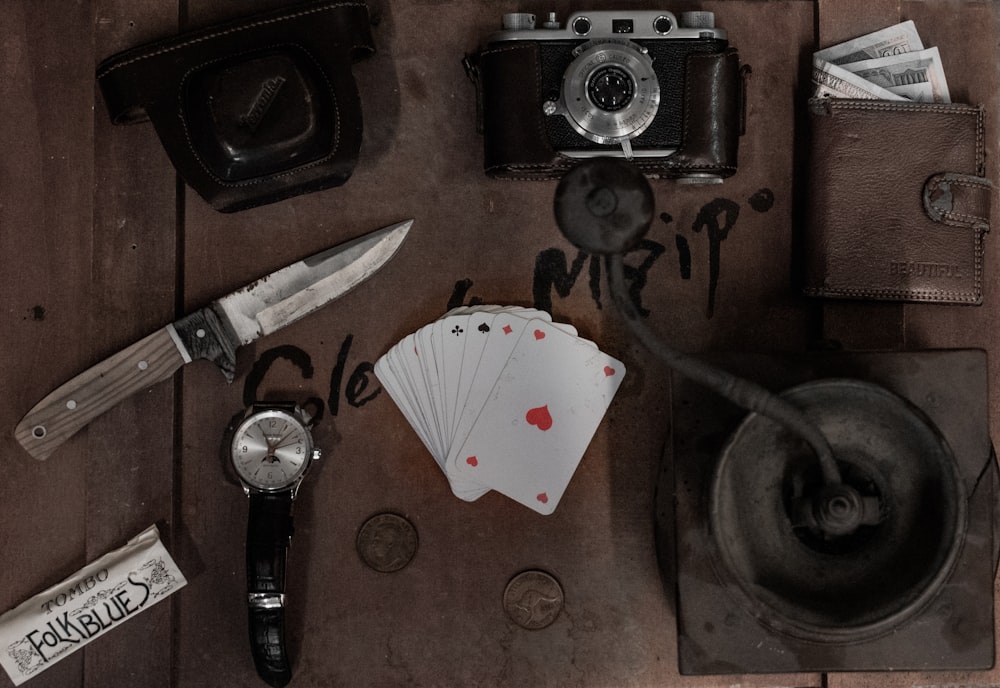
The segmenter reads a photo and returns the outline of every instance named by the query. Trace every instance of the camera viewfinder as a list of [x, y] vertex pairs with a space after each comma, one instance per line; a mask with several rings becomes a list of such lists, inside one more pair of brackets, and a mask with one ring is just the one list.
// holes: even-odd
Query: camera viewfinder
[[612, 19], [612, 33], [617, 34], [631, 34], [634, 30], [633, 19]]

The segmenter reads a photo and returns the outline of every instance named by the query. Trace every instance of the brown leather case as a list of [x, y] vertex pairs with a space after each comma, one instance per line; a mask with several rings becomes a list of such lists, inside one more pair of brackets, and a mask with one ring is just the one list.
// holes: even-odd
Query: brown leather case
[[363, 135], [361, 100], [352, 70], [353, 63], [375, 53], [368, 7], [364, 0], [315, 0], [235, 19], [135, 47], [107, 58], [98, 66], [97, 79], [114, 124], [151, 121], [169, 157], [184, 180], [216, 209], [227, 213], [345, 184], [357, 163]]
[[969, 105], [826, 99], [809, 100], [811, 133], [807, 213], [803, 240], [805, 295], [821, 297], [979, 305], [982, 301], [983, 243], [989, 224], [992, 184], [984, 176], [983, 108]]

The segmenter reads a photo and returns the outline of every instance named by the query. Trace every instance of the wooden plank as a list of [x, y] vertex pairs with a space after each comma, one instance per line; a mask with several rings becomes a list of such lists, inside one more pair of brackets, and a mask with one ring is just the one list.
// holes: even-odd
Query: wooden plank
[[[939, 46], [954, 102], [981, 102], [987, 105], [991, 120], [997, 111], [997, 96], [993, 85], [1000, 79], [993, 53], [987, 46], [995, 46], [998, 27], [996, 6], [990, 3], [962, 2], [949, 5], [947, 22], [943, 20], [941, 7], [928, 2], [888, 0], [881, 2], [826, 2], [820, 1], [820, 45], [825, 46], [912, 18], [926, 46]], [[863, 303], [845, 303], [825, 306], [825, 330], [828, 336], [839, 339], [849, 348], [892, 348], [925, 349], [973, 346], [995, 351], [996, 322], [991, 308]], [[998, 682], [998, 672], [948, 672], [922, 673], [912, 672], [829, 674], [828, 685], [858, 688], [881, 688], [935, 685], [993, 686]], [[989, 175], [997, 179], [996, 136], [988, 140], [987, 159], [992, 161]], [[988, 303], [997, 297], [997, 277], [988, 273], [984, 300]], [[991, 389], [991, 408], [996, 408], [997, 390]], [[992, 413], [992, 432], [997, 432], [997, 415]], [[989, 256], [996, 256], [996, 250], [987, 242]], [[997, 372], [998, 361], [991, 360], [990, 369]]]
[[[657, 567], [653, 542], [653, 487], [668, 428], [669, 374], [625, 336], [604, 287], [590, 281], [601, 265], [568, 245], [552, 222], [553, 183], [502, 183], [482, 175], [481, 140], [474, 129], [475, 93], [462, 72], [461, 59], [499, 25], [501, 8], [457, 1], [372, 4], [381, 18], [374, 31], [379, 54], [355, 67], [366, 119], [361, 161], [346, 186], [229, 216], [217, 214], [189, 192], [185, 209], [185, 296], [190, 308], [303, 255], [410, 216], [416, 223], [397, 257], [370, 281], [318, 313], [241, 351], [236, 383], [228, 389], [211, 369], [188, 367], [184, 374], [184, 446], [207, 448], [221, 443], [223, 427], [249, 397], [321, 399], [326, 409], [315, 435], [328, 454], [300, 490], [288, 575], [289, 642], [297, 682], [321, 685], [560, 685], [819, 686], [821, 676], [678, 677], [674, 616]], [[494, 493], [468, 505], [451, 495], [442, 475], [372, 375], [370, 365], [402, 336], [442, 315], [453, 301], [541, 305], [626, 362], [630, 374], [556, 513], [544, 518]], [[751, 83], [750, 130], [742, 142], [747, 168], [720, 187], [684, 188], [663, 181], [655, 184], [659, 217], [644, 248], [628, 259], [649, 272], [643, 299], [653, 327], [684, 348], [805, 346], [804, 301], [788, 291], [792, 195], [791, 148], [775, 148], [794, 121], [795, 75], [783, 68], [814, 40], [811, 2], [751, 3], [711, 3], [756, 72]], [[202, 450], [182, 456], [182, 519], [205, 569], [180, 601], [177, 672], [181, 685], [226, 671], [234, 683], [255, 681], [246, 641], [242, 563], [246, 500], [221, 463]], [[549, 569], [563, 584], [568, 605], [555, 626], [530, 634], [510, 623], [499, 602], [508, 577], [529, 566]], [[367, 570], [353, 549], [357, 531], [368, 516], [384, 509], [404, 514], [417, 526], [421, 544], [415, 561], [396, 575]], [[204, 1], [188, 3], [190, 21], [221, 17], [228, 4]], [[576, 261], [582, 266], [561, 296], [548, 280]], [[688, 279], [678, 269], [677, 235], [685, 237], [693, 255]], [[753, 25], [783, 37], [781, 44], [755, 42]], [[713, 283], [711, 242], [722, 244], [719, 271]], [[209, 641], [215, 650], [209, 657], [197, 650]], [[708, 313], [709, 292], [714, 289], [714, 312]], [[568, 2], [554, 8], [566, 17]]]
[[[903, 344], [903, 308], [901, 304], [834, 300], [821, 300], [823, 339], [847, 350], [899, 350]], [[824, 48], [899, 22], [900, 16], [899, 0], [851, 1], [818, 0], [818, 31], [816, 49]]]
[[[88, 6], [49, 2], [5, 2], [0, 8], [4, 37], [0, 44], [0, 97], [5, 105], [0, 135], [0, 252], [3, 268], [3, 323], [0, 333], [4, 401], [0, 406], [0, 451], [4, 464], [2, 498], [4, 517], [0, 523], [0, 608], [5, 610], [65, 578], [85, 563], [87, 452], [84, 438], [73, 439], [53, 461], [42, 463], [30, 458], [13, 439], [13, 427], [30, 405], [89, 361], [92, 352], [86, 335], [90, 276], [93, 161], [90, 109], [93, 101], [90, 31]], [[38, 688], [81, 685], [85, 657], [79, 652], [49, 670], [33, 682]], [[0, 684], [10, 684], [4, 675]]]
[[[8, 608], [155, 522], [190, 584], [181, 592], [33, 680], [33, 687], [258, 685], [247, 645], [243, 557], [247, 502], [223, 460], [223, 433], [228, 422], [251, 398], [318, 400], [323, 410], [315, 436], [327, 455], [299, 493], [288, 577], [288, 635], [297, 685], [473, 685], [714, 686], [925, 685], [947, 682], [930, 675], [678, 676], [674, 601], [655, 560], [654, 487], [670, 431], [670, 373], [627, 336], [611, 306], [600, 262], [567, 244], [552, 221], [553, 183], [499, 183], [483, 176], [473, 91], [460, 62], [498, 25], [503, 7], [461, 0], [371, 0], [378, 55], [354, 67], [366, 118], [361, 160], [346, 186], [230, 215], [218, 214], [177, 180], [151, 125], [111, 126], [93, 80], [96, 63], [116, 51], [182, 30], [286, 4], [288, 0], [54, 3], [0, 2], [0, 93], [8, 114], [0, 128], [0, 264], [5, 272], [0, 350], [4, 362], [0, 452], [7, 463], [0, 495], [7, 516], [0, 524], [0, 609]], [[789, 139], [801, 122], [802, 66], [818, 40], [827, 44], [865, 32], [879, 16], [920, 16], [933, 40], [951, 44], [973, 24], [976, 37], [954, 59], [963, 72], [995, 73], [995, 55], [975, 45], [998, 35], [992, 3], [960, 2], [973, 21], [931, 22], [940, 10], [918, 2], [839, 2], [800, 0], [737, 2], [704, 2], [753, 68], [740, 172], [717, 188], [654, 182], [658, 215], [643, 247], [628, 257], [651, 327], [683, 350], [802, 351], [815, 334], [815, 306], [790, 289], [799, 158]], [[544, 307], [627, 364], [628, 377], [555, 514], [543, 518], [494, 493], [470, 504], [459, 500], [371, 372], [371, 364], [401, 337], [438, 317], [453, 305], [472, 301]], [[128, 400], [73, 438], [46, 462], [34, 462], [15, 444], [11, 430], [27, 408], [63, 381], [184, 313], [295, 259], [408, 216], [417, 221], [400, 254], [370, 282], [314, 315], [241, 351], [232, 387], [205, 361], [186, 366], [176, 378]], [[850, 308], [825, 306], [826, 334], [847, 333], [851, 344], [980, 345], [996, 351], [990, 309]], [[563, 584], [567, 604], [556, 624], [540, 632], [523, 632], [504, 615], [499, 599], [510, 576], [535, 566], [553, 572]], [[391, 510], [411, 519], [421, 539], [415, 561], [396, 574], [368, 570], [354, 551], [357, 531], [370, 514]], [[993, 127], [999, 103], [987, 89], [993, 78], [968, 93], [989, 103]], [[998, 682], [989, 674], [944, 677], [969, 686]], [[551, 6], [564, 17], [578, 4], [559, 0]], [[990, 276], [987, 299], [999, 289]]]
[[[98, 89], [94, 89], [93, 131], [95, 166], [92, 283], [101, 307], [89, 309], [90, 339], [96, 349], [110, 355], [130, 345], [175, 320], [177, 277], [176, 175], [150, 125], [113, 126]], [[174, 430], [174, 379], [170, 379], [129, 398], [92, 423], [88, 430], [90, 456], [88, 477], [87, 552], [90, 559], [122, 543], [155, 522], [169, 550], [174, 540], [173, 524], [175, 463]], [[120, 677], [137, 686], [171, 686], [172, 611], [173, 597], [130, 621], [130, 628], [86, 650], [85, 686], [106, 687], [110, 677]], [[177, 29], [178, 3], [104, 0], [92, 4], [95, 64], [113, 53], [171, 34]]]
[[[946, 73], [953, 102], [982, 103], [987, 109], [986, 142], [987, 176], [995, 180], [1000, 179], [996, 130], [1000, 101], [995, 85], [1000, 82], [1000, 69], [995, 58], [1000, 16], [996, 4], [968, 1], [954, 3], [948, 6], [948, 17], [945, 21], [940, 7], [932, 3], [908, 0], [901, 3], [900, 18], [913, 20], [926, 46], [938, 46]], [[990, 380], [998, 379], [1000, 368], [997, 333], [1000, 325], [995, 305], [1000, 297], [1000, 274], [996, 269], [1000, 252], [994, 236], [985, 240], [984, 305], [980, 307], [942, 306], [909, 304], [904, 307], [900, 325], [901, 343], [908, 349], [925, 349], [975, 347], [989, 351]], [[1000, 669], [990, 671], [921, 673], [907, 672], [830, 675], [830, 687], [873, 688], [902, 688], [912, 686], [994, 686], [1000, 683]], [[995, 438], [1000, 430], [1000, 388], [990, 384], [991, 434]], [[991, 217], [993, 227], [998, 226], [998, 207], [994, 201]]]

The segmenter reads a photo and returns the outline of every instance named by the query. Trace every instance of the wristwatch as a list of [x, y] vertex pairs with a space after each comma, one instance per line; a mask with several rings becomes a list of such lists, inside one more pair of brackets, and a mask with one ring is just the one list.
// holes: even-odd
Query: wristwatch
[[284, 640], [285, 570], [287, 549], [292, 535], [292, 504], [302, 480], [311, 464], [320, 457], [320, 451], [315, 448], [310, 430], [312, 417], [294, 403], [270, 403], [251, 405], [233, 431], [230, 447], [232, 464], [249, 499], [246, 557], [250, 644], [257, 673], [268, 684], [277, 688], [287, 685], [291, 678], [291, 667]]

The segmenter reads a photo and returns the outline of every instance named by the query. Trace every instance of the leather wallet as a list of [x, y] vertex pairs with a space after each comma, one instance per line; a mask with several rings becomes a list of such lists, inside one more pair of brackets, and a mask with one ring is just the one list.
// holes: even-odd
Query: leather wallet
[[982, 302], [983, 243], [990, 224], [991, 181], [984, 177], [984, 113], [981, 107], [966, 105], [815, 98], [808, 103], [811, 132], [808, 192], [803, 240], [805, 295], [822, 297], [977, 305]]
[[366, 2], [323, 0], [250, 16], [134, 48], [102, 61], [96, 76], [114, 124], [150, 120], [174, 166], [187, 183], [218, 211], [235, 211], [343, 184], [349, 177], [357, 161], [362, 137], [362, 107], [352, 71], [352, 62], [375, 53]]

